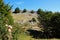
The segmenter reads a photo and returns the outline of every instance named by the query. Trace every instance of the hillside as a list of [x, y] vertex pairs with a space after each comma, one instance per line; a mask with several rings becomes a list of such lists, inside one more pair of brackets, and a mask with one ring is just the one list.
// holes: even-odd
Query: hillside
[[12, 15], [14, 19], [15, 22], [20, 22], [21, 21], [26, 22], [32, 19], [33, 18], [35, 18], [37, 21], [37, 17], [38, 17], [36, 13], [32, 14], [32, 13], [25, 12], [27, 13], [19, 13], [15, 14], [13, 13]]
[[[18, 14], [13, 13], [12, 15], [14, 19], [14, 22], [17, 23], [21, 24], [23, 27], [22, 28], [28, 29], [39, 30], [40, 32], [41, 28], [38, 27], [38, 21], [37, 17], [38, 17], [37, 13], [32, 13], [34, 14], [27, 12], [25, 13], [16, 13]], [[32, 18], [35, 18], [36, 22], [32, 22]], [[30, 21], [31, 21], [31, 22], [30, 23]]]

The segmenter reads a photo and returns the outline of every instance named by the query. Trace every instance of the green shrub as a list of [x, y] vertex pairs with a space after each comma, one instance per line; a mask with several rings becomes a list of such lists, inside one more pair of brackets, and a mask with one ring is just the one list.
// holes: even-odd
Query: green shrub
[[20, 9], [17, 7], [14, 12], [15, 13], [20, 13]]
[[33, 20], [31, 21], [36, 22], [36, 19], [34, 18], [31, 19]]
[[31, 10], [31, 13], [34, 13], [34, 10]]
[[38, 9], [37, 12], [37, 14], [39, 14], [43, 12], [43, 10], [42, 9]]
[[25, 9], [24, 8], [23, 13], [28, 11]]

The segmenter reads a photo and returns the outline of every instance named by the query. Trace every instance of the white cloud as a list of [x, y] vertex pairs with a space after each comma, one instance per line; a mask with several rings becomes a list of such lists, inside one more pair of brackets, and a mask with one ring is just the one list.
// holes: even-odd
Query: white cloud
[[17, 5], [22, 4], [25, 2], [16, 2], [16, 4], [19, 4]]

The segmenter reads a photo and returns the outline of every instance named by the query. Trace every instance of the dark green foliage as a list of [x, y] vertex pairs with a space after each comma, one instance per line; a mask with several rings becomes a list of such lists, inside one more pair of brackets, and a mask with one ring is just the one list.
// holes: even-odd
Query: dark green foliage
[[15, 13], [20, 13], [20, 9], [17, 7], [14, 12]]
[[31, 19], [33, 20], [31, 21], [36, 22], [36, 19], [34, 18]]
[[28, 11], [25, 9], [24, 8], [23, 13]]
[[40, 28], [42, 24], [44, 29], [45, 30], [41, 30], [45, 32], [42, 32], [40, 38], [49, 38], [53, 37], [53, 34], [51, 32], [50, 20], [53, 14], [51, 13], [53, 12], [47, 11], [41, 11], [41, 13], [39, 13], [38, 20], [40, 23]]
[[55, 33], [54, 34], [53, 33], [54, 37], [60, 38], [60, 13], [55, 13], [52, 17], [50, 21], [51, 25], [53, 29], [51, 30]]
[[34, 10], [31, 10], [31, 13], [34, 13]]
[[40, 38], [44, 38], [42, 39], [47, 38], [52, 38], [51, 34], [47, 31], [41, 32], [42, 31], [32, 30], [27, 30], [33, 38], [39, 39]]
[[[38, 19], [41, 25], [43, 25], [44, 30], [42, 31], [44, 31], [43, 34], [43, 36], [44, 34], [46, 38], [51, 38], [49, 37], [56, 38], [60, 38], [60, 13], [58, 12], [53, 13], [50, 11], [41, 11], [39, 8], [40, 12], [40, 14], [38, 10], [38, 14], [39, 13]], [[46, 34], [45, 35], [45, 33], [46, 33]], [[46, 35], [47, 34], [49, 35]]]
[[42, 9], [38, 9], [37, 12], [37, 14], [39, 14], [43, 12], [43, 10]]

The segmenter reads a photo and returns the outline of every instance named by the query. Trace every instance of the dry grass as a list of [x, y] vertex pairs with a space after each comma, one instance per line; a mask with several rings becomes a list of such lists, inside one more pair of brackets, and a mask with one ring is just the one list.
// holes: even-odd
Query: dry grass
[[16, 14], [12, 14], [13, 18], [14, 18], [15, 22], [23, 21], [27, 21], [33, 19], [31, 18], [35, 18], [37, 21], [37, 14], [35, 13], [36, 14], [26, 13], [18, 13]]

